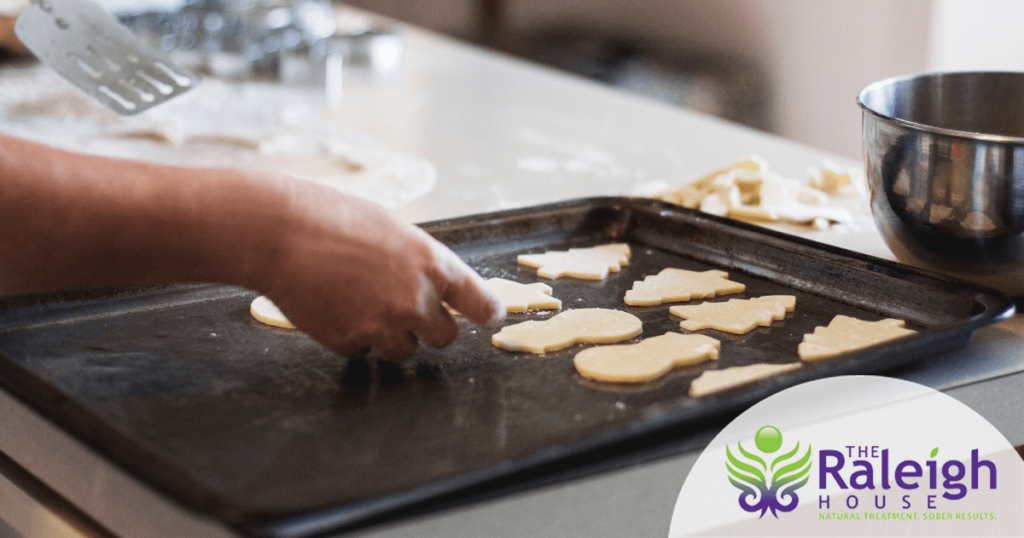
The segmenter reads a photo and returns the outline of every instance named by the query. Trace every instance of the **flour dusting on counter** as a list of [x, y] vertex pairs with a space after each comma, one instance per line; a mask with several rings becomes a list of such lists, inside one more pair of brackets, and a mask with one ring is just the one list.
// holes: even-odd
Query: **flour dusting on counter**
[[589, 173], [598, 178], [626, 177], [629, 171], [624, 167], [611, 155], [590, 144], [574, 140], [548, 135], [532, 129], [524, 128], [517, 131], [516, 136], [519, 140], [538, 149], [558, 155], [558, 157], [550, 158], [532, 156], [520, 158], [517, 162], [517, 167], [523, 170], [541, 173], [563, 171], [573, 174]]
[[122, 117], [100, 105], [45, 68], [6, 69], [0, 80], [0, 93], [6, 97], [0, 105], [0, 131], [65, 149], [100, 155], [187, 166], [243, 167], [276, 172], [328, 186], [367, 199], [393, 209], [429, 193], [436, 186], [436, 168], [427, 160], [394, 152], [372, 137], [331, 124], [324, 119], [322, 91], [263, 83], [230, 83], [207, 78], [195, 91], [136, 116]]

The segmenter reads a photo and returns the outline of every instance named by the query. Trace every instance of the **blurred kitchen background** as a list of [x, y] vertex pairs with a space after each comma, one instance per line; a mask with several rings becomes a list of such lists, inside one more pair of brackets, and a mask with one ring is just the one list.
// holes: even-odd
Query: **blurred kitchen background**
[[1019, 21], [1024, 20], [1024, 2], [1009, 0], [649, 0], [634, 2], [619, 0], [346, 0], [346, 4], [384, 14], [413, 24], [565, 70], [673, 104], [688, 107], [860, 160], [860, 112], [855, 102], [856, 93], [869, 82], [895, 75], [928, 70], [1024, 70], [1024, 33], [1019, 31]]
[[[1024, 70], [1024, 35], [1017, 26], [1024, 17], [1024, 2], [1015, 0], [674, 0], [347, 0], [333, 4], [372, 12], [676, 105], [690, 108], [799, 141], [860, 161], [860, 112], [854, 100], [858, 91], [870, 82], [895, 75], [932, 70]], [[346, 35], [345, 84], [358, 79], [358, 66], [401, 65], [402, 26], [336, 27], [330, 16], [332, 0], [97, 0], [157, 46], [181, 52], [236, 49], [237, 54], [208, 56], [205, 74], [225, 75], [262, 66], [286, 79], [311, 78], [340, 86], [340, 67], [330, 64], [331, 51], [322, 47], [326, 35]], [[0, 45], [4, 45], [13, 17], [30, 0], [0, 0]], [[247, 15], [233, 19], [219, 16], [232, 8]], [[260, 21], [245, 20], [256, 12]], [[238, 40], [255, 36], [251, 43]]]

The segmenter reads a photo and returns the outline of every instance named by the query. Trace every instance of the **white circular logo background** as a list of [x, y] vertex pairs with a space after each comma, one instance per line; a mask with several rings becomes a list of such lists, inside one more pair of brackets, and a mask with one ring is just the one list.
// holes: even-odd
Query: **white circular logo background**
[[756, 404], [730, 423], [702, 453], [683, 485], [672, 517], [669, 538], [690, 536], [1024, 536], [1024, 463], [1008, 441], [988, 422], [962, 403], [933, 389], [898, 379], [868, 376], [848, 376], [817, 380], [785, 390]]

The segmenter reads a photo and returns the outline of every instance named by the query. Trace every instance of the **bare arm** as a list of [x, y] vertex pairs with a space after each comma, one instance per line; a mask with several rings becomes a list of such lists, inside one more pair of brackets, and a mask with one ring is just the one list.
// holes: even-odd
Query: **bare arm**
[[419, 229], [398, 221], [377, 205], [322, 187], [276, 175], [237, 170], [181, 168], [75, 154], [0, 135], [0, 294], [84, 287], [147, 285], [174, 282], [223, 282], [257, 289], [272, 298], [298, 327], [340, 353], [374, 345], [385, 356], [398, 358], [413, 353], [417, 339], [434, 346], [448, 345], [457, 333], [457, 326], [441, 303], [442, 299], [477, 323], [500, 323], [504, 309], [478, 276], [455, 255]]

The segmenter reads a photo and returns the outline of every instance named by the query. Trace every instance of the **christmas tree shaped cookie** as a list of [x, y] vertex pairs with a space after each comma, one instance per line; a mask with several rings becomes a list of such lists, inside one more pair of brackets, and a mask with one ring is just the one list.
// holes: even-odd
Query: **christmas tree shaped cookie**
[[691, 382], [689, 393], [690, 397], [699, 398], [717, 392], [744, 385], [800, 367], [800, 363], [772, 364], [759, 363], [751, 365], [732, 367], [719, 370], [705, 370], [702, 375]]
[[609, 272], [618, 272], [621, 267], [627, 265], [630, 255], [630, 247], [626, 244], [617, 243], [587, 248], [577, 248], [566, 251], [549, 251], [542, 254], [527, 254], [518, 256], [518, 263], [538, 269], [538, 275], [543, 278], [553, 279], [564, 276], [593, 280], [600, 280], [605, 278]]
[[836, 315], [827, 327], [818, 327], [811, 333], [805, 335], [803, 341], [798, 347], [798, 354], [803, 361], [810, 361], [833, 357], [840, 354], [916, 333], [916, 331], [904, 328], [905, 324], [903, 320], [887, 318], [873, 323], [842, 315]]
[[744, 334], [757, 326], [769, 326], [773, 320], [782, 320], [787, 312], [793, 311], [796, 300], [794, 296], [766, 296], [747, 300], [733, 299], [726, 302], [672, 306], [669, 313], [686, 319], [680, 324], [683, 329], [694, 331], [704, 329], [713, 329], [736, 334]]
[[656, 275], [647, 276], [644, 280], [634, 282], [632, 289], [626, 292], [624, 300], [627, 305], [636, 306], [653, 306], [671, 302], [688, 301], [692, 299], [710, 298], [720, 294], [738, 293], [744, 291], [745, 285], [727, 279], [728, 273], [716, 270], [697, 272], [674, 268], [666, 268]]

